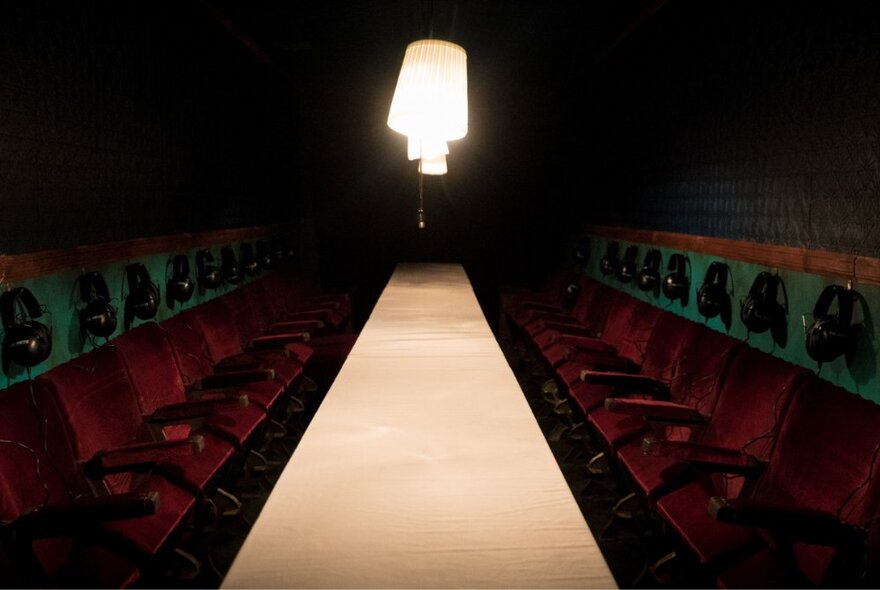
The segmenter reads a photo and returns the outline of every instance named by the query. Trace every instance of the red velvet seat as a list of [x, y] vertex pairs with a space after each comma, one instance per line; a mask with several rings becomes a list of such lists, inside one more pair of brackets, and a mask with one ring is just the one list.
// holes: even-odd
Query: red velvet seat
[[[191, 309], [202, 332], [209, 355], [215, 363], [241, 355], [255, 339], [263, 336], [262, 329], [254, 308], [239, 289]], [[267, 367], [271, 367], [275, 372], [275, 380], [285, 389], [290, 387], [303, 374], [303, 364], [288, 354], [285, 350], [286, 341], [261, 354], [254, 353]], [[301, 338], [295, 333], [290, 337], [301, 341], [309, 336], [304, 334]]]
[[545, 360], [556, 369], [556, 373], [565, 388], [571, 391], [571, 387], [580, 380], [581, 371], [588, 369], [634, 372], [641, 366], [654, 326], [664, 312], [660, 309], [650, 304], [642, 302], [624, 294], [619, 294], [609, 314], [601, 338], [567, 337], [560, 338], [558, 342], [543, 351]]
[[[126, 520], [109, 523], [105, 527], [117, 533], [145, 555], [156, 556], [170, 551], [191, 515], [196, 503], [195, 496], [183, 489], [192, 487], [185, 477], [187, 463], [193, 459], [192, 445], [187, 441], [169, 441], [173, 446], [140, 452], [130, 446], [154, 444], [148, 432], [126, 371], [117, 352], [109, 346], [90, 352], [56, 367], [34, 380], [34, 386], [45, 389], [57, 405], [76, 462], [87, 463], [109, 451], [131, 449], [131, 453], [122, 452], [123, 458], [132, 454], [135, 464], [145, 460], [152, 465], [145, 474], [129, 470], [92, 476], [93, 482], [107, 493], [117, 494], [150, 490], [158, 492], [161, 498], [157, 512], [148, 519]], [[170, 482], [169, 478], [177, 480], [181, 487]], [[161, 472], [166, 475], [156, 475], [151, 472]]]
[[563, 336], [576, 333], [597, 336], [602, 334], [611, 307], [617, 294], [616, 290], [595, 281], [588, 281], [583, 285], [577, 304], [571, 313], [577, 322], [567, 324], [543, 320], [539, 320], [528, 326], [534, 334], [532, 340], [536, 348], [540, 350], [547, 349]]
[[[880, 516], [880, 438], [877, 427], [880, 422], [880, 406], [818, 378], [810, 378], [797, 392], [781, 426], [775, 448], [751, 495], [746, 499], [716, 502], [713, 511], [721, 520], [736, 519], [754, 524], [754, 528], [741, 527], [762, 538], [762, 548], [753, 555], [721, 573], [718, 584], [725, 587], [788, 587], [801, 586], [852, 587], [877, 587], [880, 550], [878, 524]], [[720, 536], [733, 525], [710, 521], [706, 512], [696, 528], [706, 528], [701, 536]]]
[[[734, 352], [725, 375], [723, 360], [716, 363], [717, 376], [705, 375], [714, 384], [691, 393], [678, 407], [702, 418], [694, 420], [691, 428], [677, 426], [658, 429], [653, 436], [654, 443], [648, 446], [649, 453], [659, 455], [660, 461], [632, 460], [636, 452], [632, 447], [637, 441], [622, 449], [618, 455], [619, 463], [630, 476], [641, 496], [651, 501], [672, 489], [685, 484], [692, 475], [691, 471], [683, 472], [675, 466], [682, 453], [696, 447], [750, 452], [756, 457], [764, 459], [768, 456], [793, 392], [809, 372], [805, 369], [748, 346]], [[742, 477], [715, 477], [710, 484], [719, 492], [736, 496], [742, 486]], [[647, 401], [641, 414], [650, 417], [652, 412], [651, 403]], [[611, 406], [614, 400], [609, 400], [606, 405]]]
[[511, 314], [511, 320], [532, 339], [538, 334], [545, 330], [545, 325], [549, 323], [562, 324], [580, 324], [588, 312], [597, 290], [600, 284], [586, 276], [582, 276], [573, 281], [576, 291], [566, 291], [558, 305], [544, 304], [537, 302], [523, 303], [516, 311]]
[[[696, 323], [687, 343], [680, 349], [669, 386], [669, 400], [687, 406], [704, 415], [709, 415], [713, 412], [718, 393], [725, 380], [731, 362], [745, 345], [740, 341]], [[681, 470], [678, 459], [667, 457], [648, 457], [643, 452], [641, 440], [637, 439], [620, 447], [617, 453], [617, 459], [622, 468], [629, 476], [642, 497], [651, 505], [657, 496], [679, 481]], [[658, 438], [673, 441], [686, 441], [696, 434], [690, 427], [657, 422], [652, 428]]]
[[350, 319], [351, 311], [350, 298], [345, 295], [330, 297], [322, 297], [304, 278], [281, 272], [274, 272], [259, 281], [266, 295], [272, 303], [272, 307], [279, 311], [275, 321], [294, 321], [321, 320], [327, 328], [336, 331], [342, 331]]
[[527, 307], [529, 303], [562, 307], [561, 298], [566, 285], [576, 278], [570, 270], [559, 270], [549, 273], [542, 286], [536, 290], [523, 287], [504, 286], [500, 287], [501, 310], [508, 316], [514, 314], [521, 308]]
[[[163, 329], [156, 322], [147, 322], [116, 337], [113, 342], [123, 361], [136, 394], [141, 412], [145, 417], [170, 404], [182, 404], [194, 398], [187, 391], [179, 372], [173, 350]], [[199, 423], [199, 431], [205, 438], [205, 446], [201, 453], [186, 463], [186, 477], [202, 491], [211, 491], [225, 474], [234, 456], [237, 445], [231, 443], [225, 434], [231, 430], [228, 426], [238, 422], [253, 423], [248, 432], [257, 427], [263, 420], [263, 414], [256, 409], [249, 409], [236, 404], [220, 404], [209, 409], [209, 414]], [[190, 425], [183, 424], [162, 427], [165, 438], [182, 438], [192, 434]], [[199, 397], [206, 395], [199, 391]]]
[[[92, 526], [100, 527], [101, 518], [109, 517], [109, 511], [95, 511], [93, 525], [74, 518], [76, 508], [94, 497], [80, 472], [65, 433], [57, 406], [42, 388], [30, 389], [30, 383], [22, 382], [0, 391], [0, 453], [0, 519], [2, 528], [16, 530], [15, 534], [3, 535], [11, 543], [3, 548], [10, 552], [0, 567], [0, 575], [6, 587], [127, 587], [139, 580], [140, 572], [135, 563], [114, 552], [112, 545], [102, 544], [97, 536], [87, 534]], [[56, 511], [46, 531], [28, 525], [28, 519], [41, 512], [47, 514]], [[143, 524], [150, 515], [131, 517]]]
[[[308, 375], [318, 383], [324, 391], [329, 387], [347, 357], [357, 338], [357, 334], [336, 330], [323, 330], [320, 326], [315, 329], [315, 320], [304, 320], [273, 323], [276, 319], [284, 316], [272, 316], [273, 305], [278, 306], [267, 293], [267, 280], [261, 280], [239, 289], [242, 299], [246, 302], [238, 305], [249, 305], [251, 310], [249, 314], [252, 322], [250, 328], [243, 328], [239, 325], [242, 335], [262, 333], [281, 333], [298, 330], [303, 330], [309, 333], [308, 342], [287, 342], [285, 348], [291, 358], [304, 365], [308, 364]], [[224, 299], [227, 303], [231, 300]]]
[[[182, 384], [187, 389], [194, 388], [203, 378], [214, 375], [214, 362], [209, 352], [201, 330], [201, 325], [192, 308], [162, 322], [159, 327], [165, 334], [174, 356]], [[265, 409], [277, 397], [278, 385], [272, 380], [267, 393], [251, 388], [251, 383], [238, 389], [248, 397], [249, 405], [243, 408], [236, 408], [232, 415], [221, 421], [217, 420], [208, 426], [214, 434], [232, 442], [239, 447], [249, 447], [265, 428], [268, 417]]]
[[[659, 388], [667, 390], [672, 398], [681, 391], [669, 389], [676, 377], [684, 348], [696, 344], [697, 340], [706, 329], [698, 324], [671, 313], [663, 312], [658, 318], [647, 344], [639, 373], [643, 378], [633, 379], [624, 374], [609, 372], [596, 372], [590, 382], [581, 381], [579, 373], [577, 380], [570, 389], [570, 396], [585, 415], [589, 415], [596, 431], [609, 443], [618, 440], [618, 436], [612, 435], [611, 430], [621, 417], [609, 413], [601, 407], [607, 396], [645, 395], [654, 392]], [[631, 429], [625, 424], [619, 424], [626, 432]], [[675, 384], [684, 385], [680, 378]], [[631, 423], [632, 419], [625, 419], [625, 423]], [[577, 368], [573, 363], [571, 369]], [[619, 445], [611, 444], [615, 448]]]

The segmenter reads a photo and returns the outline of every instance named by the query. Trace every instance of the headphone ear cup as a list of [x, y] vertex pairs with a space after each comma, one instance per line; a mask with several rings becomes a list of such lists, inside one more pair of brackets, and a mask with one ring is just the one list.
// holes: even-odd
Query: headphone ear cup
[[184, 303], [188, 301], [192, 296], [195, 286], [194, 282], [190, 275], [190, 271], [189, 260], [185, 254], [177, 254], [172, 261], [172, 275], [166, 285], [166, 294], [169, 306], [172, 306], [174, 301]]
[[234, 252], [230, 246], [224, 246], [221, 251], [221, 268], [223, 276], [223, 280], [233, 285], [240, 283], [243, 277], [240, 269], [235, 257]]
[[81, 323], [85, 330], [95, 336], [107, 338], [115, 331], [117, 324], [117, 317], [116, 309], [106, 301], [101, 298], [95, 298], [87, 303], [85, 307], [80, 313]]
[[836, 316], [824, 316], [814, 320], [807, 334], [806, 343], [807, 351], [810, 357], [819, 362], [830, 362], [845, 354], [848, 343], [848, 326], [841, 326]]
[[194, 291], [194, 284], [192, 278], [188, 276], [180, 278], [172, 278], [168, 283], [166, 292], [169, 300], [181, 303], [185, 303], [190, 300]]
[[602, 275], [607, 276], [611, 275], [615, 273], [617, 269], [617, 261], [609, 256], [606, 255], [601, 259], [600, 264], [600, 271]]
[[4, 371], [8, 372], [10, 361], [24, 367], [32, 367], [44, 361], [50, 356], [52, 348], [52, 332], [50, 328], [40, 322], [33, 320], [29, 320], [6, 328], [3, 341], [3, 365]]
[[[823, 290], [814, 308], [814, 314], [815, 318], [806, 335], [806, 346], [809, 356], [819, 362], [829, 362], [845, 354], [850, 344], [852, 331], [851, 321], [855, 296], [851, 291], [837, 285], [830, 285]], [[832, 301], [836, 298], [838, 302], [837, 314], [830, 314], [829, 311]]]

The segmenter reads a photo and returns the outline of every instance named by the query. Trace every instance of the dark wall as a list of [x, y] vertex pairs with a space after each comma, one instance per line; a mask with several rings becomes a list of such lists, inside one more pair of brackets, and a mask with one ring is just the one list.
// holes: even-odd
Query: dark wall
[[596, 138], [593, 159], [596, 180], [580, 199], [583, 220], [646, 228], [880, 256], [880, 26], [880, 5], [873, 2], [796, 2], [671, 0], [657, 15], [619, 46], [599, 67], [598, 97], [585, 131]]
[[38, 0], [4, 3], [0, 13], [0, 41], [3, 66], [0, 73], [0, 252], [19, 253], [145, 236], [282, 222], [297, 213], [296, 171], [298, 151], [294, 118], [297, 106], [291, 82], [250, 53], [201, 2], [166, 0], [150, 2], [52, 2]]

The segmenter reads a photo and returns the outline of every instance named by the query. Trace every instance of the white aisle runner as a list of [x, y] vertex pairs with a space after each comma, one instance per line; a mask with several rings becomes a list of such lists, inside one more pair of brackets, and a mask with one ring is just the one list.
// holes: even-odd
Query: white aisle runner
[[615, 582], [575, 502], [515, 378], [489, 328], [461, 266], [444, 264], [401, 264], [397, 268], [337, 378], [284, 471], [224, 581], [224, 588], [484, 588], [615, 587]]

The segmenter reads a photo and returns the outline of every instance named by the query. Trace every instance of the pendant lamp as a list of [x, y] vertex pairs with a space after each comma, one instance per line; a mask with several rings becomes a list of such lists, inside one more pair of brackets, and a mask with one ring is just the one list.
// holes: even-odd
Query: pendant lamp
[[463, 138], [468, 132], [468, 118], [466, 52], [462, 47], [447, 41], [427, 39], [410, 43], [407, 47], [390, 109], [387, 123], [390, 128], [408, 137], [407, 151], [409, 160], [419, 160], [419, 199], [418, 228], [425, 228], [423, 184], [422, 175], [442, 175], [448, 172], [446, 159], [449, 149], [447, 142]]

